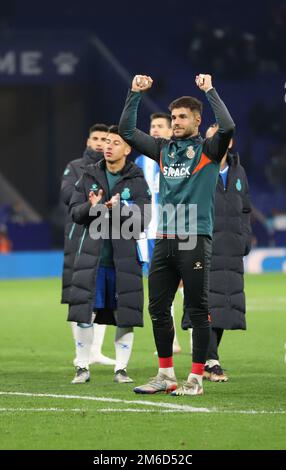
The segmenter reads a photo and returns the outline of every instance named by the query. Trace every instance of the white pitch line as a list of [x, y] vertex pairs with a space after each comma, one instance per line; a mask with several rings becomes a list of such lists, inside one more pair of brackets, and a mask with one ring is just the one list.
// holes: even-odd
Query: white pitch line
[[[0, 392], [0, 395], [21, 396], [45, 398], [53, 398], [74, 399], [123, 404], [128, 404], [132, 405], [135, 404], [143, 406], [150, 406], [154, 409], [117, 408], [104, 408], [96, 410], [80, 409], [45, 408], [33, 409], [34, 408], [23, 409], [19, 408], [14, 410], [20, 410], [57, 411], [63, 411], [70, 412], [68, 411], [91, 412], [138, 412], [142, 413], [147, 412], [184, 412], [215, 413], [240, 414], [256, 415], [261, 414], [286, 414], [286, 410], [275, 410], [271, 411], [265, 410], [226, 410], [215, 408], [210, 409], [206, 408], [198, 408], [187, 405], [182, 405], [167, 403], [136, 400], [127, 400], [110, 398], [75, 395], [42, 394], [22, 392]], [[157, 410], [153, 407], [165, 408], [167, 410]], [[8, 409], [0, 408], [0, 411], [10, 410]]]
[[218, 411], [213, 410], [214, 412], [223, 413], [242, 414], [248, 414], [252, 415], [257, 414], [285, 414], [286, 412], [285, 410], [268, 411], [266, 410], [216, 410]]
[[89, 411], [91, 412], [96, 411], [96, 413], [124, 412], [147, 413], [185, 413], [185, 410], [174, 410], [170, 409], [170, 410], [147, 409], [125, 408], [105, 408], [94, 410], [75, 408], [70, 409], [70, 408], [65, 409], [63, 408], [0, 408], [0, 413], [19, 412], [83, 412], [85, 413]]
[[200, 408], [194, 407], [187, 405], [182, 405], [167, 403], [136, 400], [127, 400], [111, 398], [90, 396], [72, 395], [45, 394], [40, 394], [21, 392], [1, 392], [0, 390], [0, 395], [19, 396], [50, 398], [76, 399], [83, 400], [88, 400], [100, 402], [114, 403], [131, 404], [164, 408], [184, 411], [195, 412], [209, 413], [211, 411], [207, 408]]
[[144, 412], [151, 413], [178, 413], [176, 412], [182, 413], [186, 413], [186, 411], [185, 410], [167, 409], [162, 410], [154, 409], [146, 409], [126, 408], [122, 408], [124, 409], [116, 408], [103, 408], [96, 411], [99, 412], [103, 413], [116, 412], [127, 412], [146, 413]]
[[[88, 413], [86, 412], [94, 413], [126, 413], [124, 412], [133, 413], [191, 413], [187, 410], [167, 409], [152, 409], [144, 408], [146, 409], [130, 408], [105, 408], [94, 410], [85, 409], [77, 408], [66, 408], [68, 409], [60, 408], [0, 408], [0, 413], [7, 413], [14, 412], [12, 413], [23, 412], [73, 412]], [[262, 411], [252, 410], [219, 410], [213, 409], [211, 412], [219, 414], [221, 413], [234, 414], [245, 414], [249, 415], [266, 414], [285, 414], [286, 411], [268, 411], [260, 410]]]
[[68, 409], [58, 408], [0, 408], [0, 412], [47, 412], [86, 412], [86, 410], [85, 409], [75, 408]]
[[[109, 408], [105, 409], [99, 409], [95, 412], [109, 413], [107, 412], [127, 412], [146, 413], [144, 412], [153, 413], [173, 413], [177, 412], [182, 413], [191, 412], [183, 409], [182, 410], [170, 409], [163, 410], [149, 409], [142, 409], [128, 408], [124, 409], [116, 408]], [[262, 411], [254, 410], [225, 410], [213, 409], [208, 412], [218, 414], [222, 413], [233, 414], [245, 414], [249, 415], [266, 414], [285, 414], [286, 411], [268, 411], [260, 410]]]

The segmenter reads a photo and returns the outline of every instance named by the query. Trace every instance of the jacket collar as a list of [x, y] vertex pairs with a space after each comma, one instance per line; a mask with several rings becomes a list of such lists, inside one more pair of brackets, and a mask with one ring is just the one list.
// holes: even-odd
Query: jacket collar
[[92, 148], [88, 147], [87, 146], [83, 154], [83, 166], [89, 165], [91, 164], [95, 164], [100, 161], [103, 157], [103, 153], [101, 152], [94, 151]]
[[188, 145], [192, 144], [197, 145], [195, 144], [200, 144], [204, 141], [203, 140], [200, 134], [200, 133], [196, 135], [196, 136], [184, 138], [185, 139], [178, 139], [174, 137], [170, 140], [170, 144], [174, 144], [178, 147], [185, 147], [187, 143]]
[[228, 151], [227, 156], [227, 162], [229, 166], [236, 166], [240, 164], [240, 158], [238, 152], [234, 153], [232, 153]]

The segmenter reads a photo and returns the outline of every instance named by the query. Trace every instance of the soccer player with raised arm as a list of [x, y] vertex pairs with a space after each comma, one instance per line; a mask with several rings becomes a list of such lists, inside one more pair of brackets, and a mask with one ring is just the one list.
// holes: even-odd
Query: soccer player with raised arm
[[[203, 391], [202, 380], [209, 342], [210, 334], [208, 300], [209, 279], [214, 213], [214, 198], [221, 160], [226, 152], [235, 127], [229, 112], [212, 85], [212, 76], [201, 74], [196, 77], [196, 84], [200, 90], [204, 92], [212, 108], [219, 127], [217, 133], [211, 138], [203, 139], [199, 134], [202, 112], [202, 103], [194, 97], [186, 96], [174, 100], [169, 107], [171, 114], [173, 135], [171, 139], [154, 138], [136, 128], [137, 112], [143, 92], [151, 88], [153, 81], [148, 75], [136, 75], [133, 80], [120, 121], [119, 132], [123, 139], [139, 152], [152, 158], [160, 164], [160, 203], [162, 208], [155, 247], [149, 275], [149, 310], [152, 320], [154, 337], [158, 354], [159, 368], [157, 376], [145, 384], [135, 388], [134, 392], [150, 394], [161, 392], [170, 392], [174, 395], [201, 395]], [[193, 329], [193, 363], [186, 382], [178, 387], [173, 365], [172, 347], [174, 335], [173, 322], [170, 309], [181, 278], [184, 285], [184, 317], [189, 318]]]

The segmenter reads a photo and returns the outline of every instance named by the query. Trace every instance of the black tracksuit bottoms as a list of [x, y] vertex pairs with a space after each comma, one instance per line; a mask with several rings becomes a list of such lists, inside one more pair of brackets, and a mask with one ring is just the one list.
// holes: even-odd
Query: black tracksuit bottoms
[[[212, 241], [209, 236], [199, 235], [196, 237], [192, 236], [184, 242], [177, 237], [172, 239], [168, 238], [156, 239], [155, 246], [148, 279], [149, 289], [149, 310], [152, 320], [154, 337], [159, 357], [171, 357], [174, 337], [174, 328], [171, 313], [171, 306], [181, 279], [184, 285], [184, 325], [189, 323], [193, 330], [193, 363], [206, 363], [210, 334], [208, 300], [210, 264], [211, 260]], [[194, 247], [190, 249], [190, 242]]]

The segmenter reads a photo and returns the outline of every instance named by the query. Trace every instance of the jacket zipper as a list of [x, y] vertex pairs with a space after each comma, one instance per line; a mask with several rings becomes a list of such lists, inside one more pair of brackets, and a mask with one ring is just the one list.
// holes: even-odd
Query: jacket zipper
[[75, 227], [76, 223], [73, 223], [73, 224], [68, 237], [70, 241], [72, 238]]
[[78, 252], [79, 255], [81, 252], [82, 247], [86, 232], [87, 229], [85, 227], [84, 232], [81, 239], [80, 246]]

